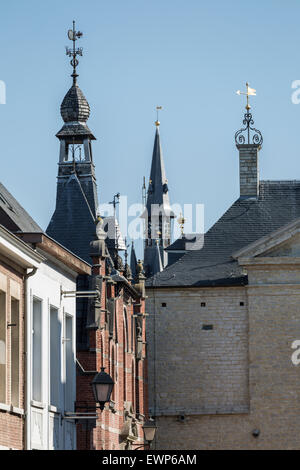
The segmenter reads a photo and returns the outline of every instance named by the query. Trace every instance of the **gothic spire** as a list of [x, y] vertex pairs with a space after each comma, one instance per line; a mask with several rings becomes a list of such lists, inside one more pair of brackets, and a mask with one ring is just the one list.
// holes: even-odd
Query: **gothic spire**
[[137, 260], [134, 246], [134, 242], [132, 241], [131, 251], [130, 260], [130, 267], [133, 279], [134, 277], [135, 279], [136, 273]]
[[160, 124], [158, 120], [155, 122], [156, 128], [151, 169], [148, 190], [146, 206], [149, 217], [151, 213], [151, 208], [153, 204], [162, 205], [164, 210], [167, 214], [170, 210], [170, 204], [168, 190], [168, 183], [165, 172], [165, 168], [163, 158], [161, 146], [159, 128]]

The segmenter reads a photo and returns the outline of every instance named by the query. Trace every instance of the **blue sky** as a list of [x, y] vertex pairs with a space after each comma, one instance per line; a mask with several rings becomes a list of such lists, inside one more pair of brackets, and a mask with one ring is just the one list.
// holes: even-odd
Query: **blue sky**
[[60, 104], [71, 83], [71, 69], [64, 47], [69, 44], [66, 34], [74, 19], [84, 35], [80, 42], [85, 54], [80, 60], [78, 82], [91, 106], [89, 125], [97, 140], [93, 145], [100, 202], [108, 202], [116, 192], [128, 195], [129, 203], [141, 202], [142, 176], [149, 177], [154, 134], [155, 106], [160, 104], [164, 108], [160, 116], [162, 142], [171, 203], [205, 203], [205, 228], [209, 228], [238, 196], [238, 155], [234, 142], [234, 134], [241, 126], [245, 102], [234, 93], [248, 81], [257, 91], [257, 97], [252, 99], [255, 125], [263, 134], [264, 144], [260, 154], [260, 179], [300, 179], [300, 107], [291, 103], [292, 82], [300, 78], [300, 2], [296, 0], [228, 1], [174, 0], [71, 0], [12, 0], [1, 4], [0, 31], [0, 79], [6, 82], [8, 103], [0, 106], [0, 138], [1, 182], [6, 186], [42, 227], [46, 228], [55, 206], [57, 168], [59, 144], [55, 136], [62, 123], [59, 111]]

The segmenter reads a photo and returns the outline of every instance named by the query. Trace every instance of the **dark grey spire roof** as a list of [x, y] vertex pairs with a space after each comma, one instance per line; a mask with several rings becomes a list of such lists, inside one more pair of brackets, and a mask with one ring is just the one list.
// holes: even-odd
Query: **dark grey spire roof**
[[167, 214], [170, 210], [170, 203], [169, 199], [168, 186], [166, 177], [164, 164], [160, 140], [159, 129], [157, 125], [156, 129], [152, 160], [150, 179], [148, 190], [147, 200], [146, 207], [148, 211], [148, 215], [152, 214], [151, 213], [151, 208], [152, 204], [164, 205], [163, 206]]
[[247, 283], [247, 278], [242, 272], [237, 262], [232, 257], [233, 253], [295, 219], [300, 217], [300, 181], [260, 181], [260, 193], [258, 198], [238, 199], [212, 227], [205, 235], [203, 249], [190, 251], [177, 261], [158, 274], [147, 281], [148, 286], [154, 285], [159, 287], [176, 286], [198, 286], [239, 285]]
[[71, 87], [65, 96], [61, 105], [61, 115], [65, 123], [74, 121], [85, 122], [88, 120], [90, 113], [90, 108], [88, 103], [83, 93], [77, 84]]
[[61, 115], [65, 123], [61, 130], [55, 136], [64, 138], [63, 137], [80, 135], [83, 136], [85, 135], [90, 137], [91, 139], [95, 139], [95, 138], [86, 124], [90, 114], [90, 107], [83, 93], [77, 84], [73, 84], [65, 96], [61, 105]]
[[0, 224], [8, 229], [13, 232], [34, 232], [43, 233], [43, 231], [38, 225], [18, 202], [4, 186], [0, 182]]
[[135, 279], [136, 273], [137, 260], [136, 255], [133, 241], [132, 243], [130, 259], [130, 267], [133, 279], [134, 277]]
[[57, 197], [56, 208], [46, 231], [49, 236], [64, 246], [84, 260], [90, 263], [90, 242], [95, 239], [96, 231], [96, 202], [92, 196], [95, 190], [91, 184], [84, 188], [74, 172], [60, 190], [59, 197]]

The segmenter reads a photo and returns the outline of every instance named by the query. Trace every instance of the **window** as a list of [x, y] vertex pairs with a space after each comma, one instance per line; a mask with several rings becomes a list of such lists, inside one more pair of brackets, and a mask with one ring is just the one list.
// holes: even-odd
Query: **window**
[[11, 402], [14, 407], [19, 407], [19, 382], [20, 360], [19, 330], [20, 321], [19, 320], [19, 300], [11, 298], [11, 325], [10, 329], [11, 333]]
[[74, 405], [74, 393], [73, 395], [74, 387], [74, 376], [75, 366], [73, 348], [73, 317], [66, 315], [65, 320], [65, 333], [64, 337], [65, 351], [65, 356], [66, 378], [66, 384], [65, 409], [69, 411], [73, 411]]
[[42, 302], [37, 299], [33, 299], [32, 329], [32, 397], [34, 401], [42, 402]]
[[58, 309], [51, 306], [50, 309], [50, 404], [59, 407], [59, 392], [61, 372], [61, 364], [60, 354], [61, 340], [61, 331], [60, 324], [58, 316]]
[[5, 403], [6, 401], [6, 330], [7, 332], [6, 323], [7, 323], [6, 316], [6, 295], [4, 291], [0, 291], [0, 402]]
[[123, 312], [124, 330], [124, 344], [123, 346], [125, 351], [127, 352], [129, 351], [128, 338], [128, 327], [127, 316], [127, 312], [125, 308], [124, 308]]

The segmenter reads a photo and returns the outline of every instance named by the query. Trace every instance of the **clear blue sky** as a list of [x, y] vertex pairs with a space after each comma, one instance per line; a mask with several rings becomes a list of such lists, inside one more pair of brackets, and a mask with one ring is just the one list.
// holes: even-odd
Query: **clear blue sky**
[[79, 67], [79, 84], [91, 106], [89, 126], [98, 140], [93, 144], [100, 201], [107, 202], [117, 192], [128, 195], [129, 203], [140, 202], [143, 175], [149, 176], [154, 135], [155, 105], [164, 106], [160, 117], [162, 142], [171, 202], [205, 204], [205, 225], [208, 229], [238, 196], [238, 154], [234, 144], [234, 133], [240, 127], [245, 101], [234, 93], [248, 81], [257, 91], [257, 96], [252, 100], [255, 125], [264, 135], [264, 145], [260, 155], [261, 179], [300, 179], [300, 107], [291, 103], [291, 82], [300, 78], [300, 2], [296, 0], [267, 0], [247, 2], [228, 0], [203, 1], [199, 0], [80, 0], [12, 0], [1, 4], [0, 29], [0, 79], [5, 81], [7, 88], [7, 105], [0, 105], [0, 140], [1, 180], [42, 227], [46, 228], [55, 206], [57, 168], [59, 143], [55, 136], [62, 124], [59, 110], [60, 104], [71, 83], [71, 68], [64, 49], [68, 42], [66, 33], [74, 18], [84, 37], [79, 41], [84, 50]]

